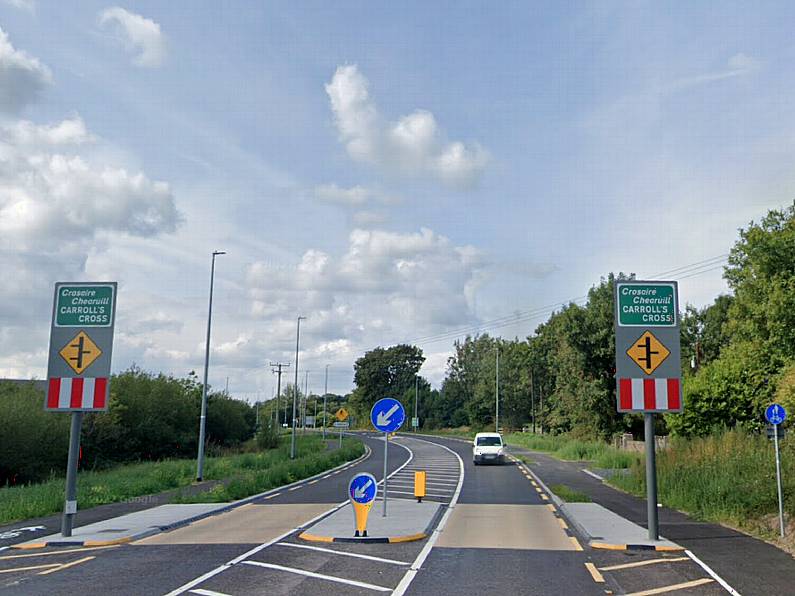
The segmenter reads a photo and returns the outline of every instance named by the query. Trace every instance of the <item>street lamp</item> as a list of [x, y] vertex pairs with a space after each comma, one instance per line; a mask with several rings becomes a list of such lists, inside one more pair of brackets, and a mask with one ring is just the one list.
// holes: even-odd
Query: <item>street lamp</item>
[[205, 433], [207, 406], [208, 372], [210, 349], [211, 326], [213, 291], [214, 273], [215, 260], [216, 256], [227, 254], [223, 251], [212, 251], [208, 315], [205, 358], [200, 421], [197, 470], [197, 481], [203, 481], [203, 476], [205, 441]]
[[323, 439], [325, 440], [326, 436], [327, 414], [327, 406], [328, 384], [328, 372], [329, 364], [325, 364], [325, 376], [324, 397], [324, 401], [323, 416], [324, 420], [323, 425]]
[[496, 343], [496, 361], [495, 396], [495, 432], [499, 433], [499, 343]]
[[298, 387], [299, 342], [300, 336], [300, 321], [307, 318], [300, 315], [297, 319], [296, 346], [295, 359], [295, 371], [292, 415], [292, 425], [290, 458], [295, 460], [296, 446], [296, 403]]

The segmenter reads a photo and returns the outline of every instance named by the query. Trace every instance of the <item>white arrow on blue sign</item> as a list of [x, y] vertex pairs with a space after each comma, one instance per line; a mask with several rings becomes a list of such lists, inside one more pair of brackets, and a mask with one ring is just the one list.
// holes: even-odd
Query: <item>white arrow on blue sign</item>
[[376, 429], [382, 432], [394, 432], [401, 427], [405, 419], [405, 410], [400, 402], [392, 398], [383, 398], [375, 403], [371, 411], [371, 422]]
[[778, 425], [784, 422], [786, 418], [786, 411], [784, 407], [779, 404], [773, 403], [766, 409], [765, 416], [769, 423], [774, 425]]
[[377, 489], [377, 483], [375, 478], [372, 474], [366, 473], [359, 473], [352, 478], [349, 484], [348, 491], [349, 497], [357, 503], [365, 505], [375, 500]]

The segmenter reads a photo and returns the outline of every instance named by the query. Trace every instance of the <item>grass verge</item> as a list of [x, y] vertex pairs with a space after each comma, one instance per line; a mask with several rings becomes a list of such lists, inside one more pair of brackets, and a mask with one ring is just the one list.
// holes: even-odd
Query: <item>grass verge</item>
[[[354, 439], [345, 439], [341, 450], [328, 450], [320, 437], [310, 435], [297, 438], [297, 459], [289, 461], [289, 439], [283, 440], [279, 448], [268, 451], [207, 458], [204, 476], [206, 480], [229, 480], [228, 485], [217, 489], [219, 500], [241, 498], [235, 496], [264, 485], [262, 490], [301, 479], [359, 456], [364, 452], [364, 444]], [[98, 472], [80, 472], [78, 476], [78, 502], [81, 509], [128, 500], [188, 486], [195, 480], [196, 460], [181, 459], [123, 465], [110, 470]], [[4, 524], [58, 513], [62, 510], [64, 497], [64, 479], [55, 477], [46, 482], [28, 485], [0, 488], [0, 524]]]
[[504, 436], [506, 443], [526, 448], [532, 450], [545, 452], [560, 459], [570, 461], [592, 461], [595, 467], [609, 469], [622, 469], [629, 468], [641, 460], [641, 454], [620, 450], [601, 442], [573, 439], [565, 435], [537, 435], [529, 433], [509, 433]]
[[561, 499], [566, 502], [574, 503], [581, 502], [591, 502], [591, 498], [587, 494], [583, 493], [563, 484], [551, 485], [550, 490]]

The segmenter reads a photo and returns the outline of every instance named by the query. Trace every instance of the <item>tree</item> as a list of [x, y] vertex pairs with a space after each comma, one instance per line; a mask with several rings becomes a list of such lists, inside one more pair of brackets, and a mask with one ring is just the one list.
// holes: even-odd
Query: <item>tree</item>
[[386, 348], [378, 347], [368, 352], [357, 360], [354, 366], [354, 382], [356, 387], [351, 396], [350, 405], [357, 415], [363, 419], [368, 416], [373, 404], [379, 399], [390, 396], [402, 396], [407, 389], [414, 386], [414, 377], [419, 371], [425, 359], [419, 347], [401, 344]]

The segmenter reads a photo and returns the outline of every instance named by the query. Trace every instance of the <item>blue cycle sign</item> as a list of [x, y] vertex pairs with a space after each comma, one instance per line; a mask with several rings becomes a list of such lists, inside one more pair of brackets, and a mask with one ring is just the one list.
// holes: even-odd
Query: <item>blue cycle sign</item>
[[383, 398], [375, 403], [371, 411], [371, 421], [374, 427], [379, 431], [389, 433], [397, 431], [402, 425], [405, 420], [405, 410], [400, 402], [392, 398]]
[[375, 500], [377, 488], [377, 483], [375, 478], [372, 474], [366, 473], [359, 473], [351, 479], [348, 490], [349, 498], [356, 503], [364, 505], [371, 503]]
[[765, 416], [768, 422], [774, 425], [778, 425], [784, 422], [786, 418], [786, 411], [784, 407], [779, 404], [774, 403], [769, 406], [768, 407], [765, 412]]

